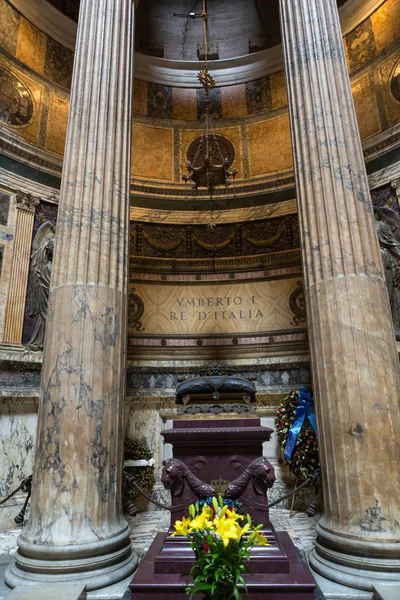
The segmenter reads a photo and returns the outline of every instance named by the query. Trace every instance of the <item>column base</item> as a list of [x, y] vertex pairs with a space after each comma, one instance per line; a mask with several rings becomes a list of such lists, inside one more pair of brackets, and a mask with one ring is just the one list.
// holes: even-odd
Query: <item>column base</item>
[[55, 546], [38, 546], [28, 543], [22, 539], [18, 540], [19, 549], [15, 555], [15, 559], [7, 568], [5, 574], [5, 583], [12, 588], [18, 585], [53, 583], [54, 584], [74, 581], [74, 583], [85, 582], [88, 591], [98, 589], [115, 584], [131, 575], [138, 565], [138, 559], [131, 547], [129, 535], [125, 535], [91, 544], [65, 547]]
[[346, 538], [327, 531], [318, 524], [317, 529], [318, 536], [315, 548], [308, 555], [309, 564], [312, 570], [327, 579], [342, 585], [361, 590], [372, 592], [375, 585], [381, 584], [400, 585], [400, 544], [392, 543], [359, 541], [351, 538]]

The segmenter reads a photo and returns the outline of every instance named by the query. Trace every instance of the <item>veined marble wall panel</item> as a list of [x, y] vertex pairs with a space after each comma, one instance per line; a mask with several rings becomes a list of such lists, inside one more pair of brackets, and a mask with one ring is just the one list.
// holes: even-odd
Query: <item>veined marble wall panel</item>
[[397, 41], [400, 36], [400, 10], [398, 0], [388, 0], [371, 15], [371, 22], [374, 33], [377, 53], [386, 48], [391, 44]]
[[[1, 456], [0, 467], [0, 498], [4, 497], [17, 487], [23, 479], [32, 474], [37, 422], [37, 403], [31, 400], [26, 401], [16, 398], [3, 399], [0, 402], [0, 452]], [[21, 508], [21, 499], [15, 503], [15, 499], [0, 507], [0, 530], [15, 527], [14, 517], [18, 514]]]
[[49, 105], [49, 113], [47, 122], [46, 137], [46, 149], [59, 154], [63, 154], [64, 150], [68, 120], [69, 102], [69, 97], [66, 95], [57, 94], [57, 92], [53, 91], [50, 96]]
[[280, 108], [286, 106], [288, 102], [287, 97], [285, 74], [283, 71], [281, 71], [270, 76], [271, 101], [271, 105], [272, 109]]
[[134, 83], [133, 113], [139, 115], [147, 116], [148, 112], [148, 83], [140, 80], [135, 80]]
[[140, 125], [135, 123], [132, 127], [132, 165], [131, 172], [134, 177], [149, 178], [156, 180], [161, 180], [174, 181], [174, 138], [173, 129], [168, 127], [157, 127], [145, 125]]
[[374, 94], [373, 83], [369, 74], [362, 76], [353, 82], [352, 86], [354, 103], [359, 120], [359, 129], [361, 138], [366, 139], [378, 133], [382, 130], [378, 105], [376, 95]]
[[21, 15], [5, 0], [0, 0], [0, 47], [5, 49], [10, 55], [15, 55], [18, 42], [18, 33], [21, 17]]
[[240, 85], [228, 86], [221, 89], [222, 116], [224, 119], [241, 117], [246, 114], [247, 109], [246, 102], [246, 88], [245, 84], [238, 84]]
[[284, 116], [253, 124], [247, 126], [249, 142], [249, 156], [250, 174], [254, 177], [268, 173], [287, 169], [293, 165], [290, 131], [289, 119], [287, 115]]
[[[268, 332], [295, 329], [292, 312], [289, 303], [289, 297], [298, 285], [298, 278], [259, 282], [195, 285], [176, 285], [134, 284], [135, 292], [144, 303], [144, 311], [140, 320], [142, 325], [142, 336], [187, 335], [193, 336], [200, 335], [205, 336]], [[134, 336], [136, 330], [132, 328], [128, 331]]]
[[[193, 121], [197, 119], [197, 97], [195, 89], [173, 88], [172, 91], [172, 118], [175, 120]], [[136, 96], [136, 82], [134, 93]], [[145, 84], [145, 82], [141, 82], [141, 84]]]
[[47, 36], [44, 34], [22, 16], [20, 22], [18, 36], [18, 41], [16, 51], [16, 58], [38, 73], [43, 75], [46, 55], [47, 43]]

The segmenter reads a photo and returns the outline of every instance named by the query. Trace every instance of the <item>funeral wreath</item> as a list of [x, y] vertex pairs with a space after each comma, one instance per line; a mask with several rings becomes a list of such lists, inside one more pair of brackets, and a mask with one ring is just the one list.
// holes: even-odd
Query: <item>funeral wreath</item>
[[306, 479], [314, 473], [319, 466], [317, 433], [314, 406], [311, 392], [305, 387], [301, 387], [289, 393], [280, 405], [275, 418], [275, 424], [280, 448], [289, 468], [297, 478]]

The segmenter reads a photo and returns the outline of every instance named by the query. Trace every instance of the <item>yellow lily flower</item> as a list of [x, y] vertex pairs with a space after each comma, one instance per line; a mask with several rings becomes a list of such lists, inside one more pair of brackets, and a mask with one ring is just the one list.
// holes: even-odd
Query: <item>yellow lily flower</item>
[[245, 518], [244, 516], [239, 514], [235, 511], [228, 508], [226, 512], [228, 518], [236, 520], [244, 520]]
[[224, 518], [220, 519], [214, 519], [214, 524], [216, 533], [220, 536], [225, 546], [227, 546], [230, 540], [239, 541], [242, 535], [242, 529], [235, 519]]
[[202, 530], [208, 529], [212, 527], [212, 512], [211, 508], [205, 505], [200, 515], [196, 516], [190, 523], [189, 527], [189, 531], [192, 531], [196, 529]]
[[189, 528], [190, 520], [191, 519], [183, 517], [182, 521], [177, 520], [174, 525], [175, 531], [171, 536], [172, 537], [179, 535], [186, 536], [188, 532]]
[[265, 535], [256, 530], [253, 534], [252, 533], [251, 539], [254, 540], [255, 544], [261, 546], [271, 546], [268, 543], [266, 538]]

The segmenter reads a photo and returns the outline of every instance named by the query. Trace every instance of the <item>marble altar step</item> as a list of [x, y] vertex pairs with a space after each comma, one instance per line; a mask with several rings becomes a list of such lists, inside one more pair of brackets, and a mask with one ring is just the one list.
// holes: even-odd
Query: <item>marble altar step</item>
[[[244, 597], [249, 600], [264, 600], [267, 596], [269, 600], [315, 600], [314, 592], [316, 587], [313, 579], [290, 538], [286, 532], [276, 532], [278, 545], [286, 552], [289, 559], [290, 567], [289, 573], [257, 573], [253, 576], [246, 577], [249, 594]], [[145, 558], [134, 575], [129, 587], [132, 593], [131, 600], [187, 600], [185, 589], [187, 583], [181, 575], [173, 573], [167, 573], [159, 574], [155, 572], [155, 559], [163, 546], [166, 537], [166, 533], [158, 533]]]

